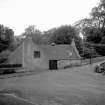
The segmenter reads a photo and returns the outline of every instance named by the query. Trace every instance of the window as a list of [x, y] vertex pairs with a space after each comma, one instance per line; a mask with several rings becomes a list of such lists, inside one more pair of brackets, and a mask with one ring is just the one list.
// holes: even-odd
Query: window
[[40, 51], [34, 51], [34, 58], [40, 58]]

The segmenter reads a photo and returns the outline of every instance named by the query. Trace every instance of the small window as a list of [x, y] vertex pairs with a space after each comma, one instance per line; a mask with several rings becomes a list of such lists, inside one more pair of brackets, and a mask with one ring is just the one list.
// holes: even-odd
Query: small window
[[40, 51], [34, 51], [34, 58], [40, 58]]

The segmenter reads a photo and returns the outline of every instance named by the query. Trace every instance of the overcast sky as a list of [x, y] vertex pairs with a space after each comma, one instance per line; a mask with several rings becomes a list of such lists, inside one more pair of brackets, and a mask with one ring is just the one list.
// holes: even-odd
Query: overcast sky
[[72, 24], [77, 21], [83, 18], [88, 17], [91, 10], [94, 6], [96, 6], [99, 0], [0, 0], [0, 24], [2, 24], [11, 28], [15, 31], [15, 35], [18, 35], [25, 31], [23, 30], [30, 25], [35, 25], [37, 29], [39, 29], [42, 31], [47, 30], [51, 28], [60, 26], [61, 25]]

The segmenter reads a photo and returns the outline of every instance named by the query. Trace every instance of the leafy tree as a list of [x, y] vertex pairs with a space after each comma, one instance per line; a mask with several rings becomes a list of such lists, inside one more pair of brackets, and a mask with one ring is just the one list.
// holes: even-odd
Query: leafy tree
[[105, 28], [105, 0], [100, 0], [99, 4], [97, 5], [99, 6], [94, 7], [91, 12], [91, 17], [92, 15], [93, 22], [95, 25], [96, 26], [99, 28]]
[[8, 27], [6, 27], [2, 25], [0, 25], [0, 64], [5, 62], [7, 59], [7, 58], [11, 51], [10, 51], [12, 47], [14, 40], [14, 34], [13, 30]]
[[[87, 42], [91, 44], [91, 43], [98, 44], [104, 44], [105, 38], [105, 0], [100, 0], [99, 4], [93, 8], [90, 15], [91, 15], [91, 17], [87, 19], [87, 18], [81, 20], [77, 22], [76, 23], [76, 27], [78, 27], [82, 32], [86, 39], [84, 40]], [[95, 50], [96, 50], [98, 54], [105, 55], [104, 53], [105, 51], [105, 47], [103, 46], [95, 46], [97, 45], [93, 46]], [[87, 47], [89, 48], [90, 47], [91, 49], [91, 46]]]
[[26, 37], [31, 37], [34, 42], [34, 43], [39, 44], [43, 44], [44, 42], [43, 41], [42, 32], [40, 30], [36, 29], [34, 25], [32, 25], [26, 28], [24, 33], [22, 35]]
[[10, 55], [11, 51], [9, 50], [5, 50], [1, 52], [0, 55], [0, 64], [5, 63], [6, 63], [9, 55]]
[[[92, 24], [92, 20], [93, 21], [90, 17], [89, 19], [87, 18], [83, 19], [82, 19], [75, 23], [75, 27], [78, 29], [79, 33], [82, 33], [84, 37], [83, 41], [82, 39], [79, 39], [79, 43], [77, 45], [78, 47], [76, 48], [79, 48], [80, 55], [85, 58], [88, 58], [93, 57], [93, 52], [95, 57], [97, 55], [94, 47], [90, 46], [88, 46], [84, 43], [88, 43], [86, 42], [91, 43], [99, 43], [101, 41], [100, 30]], [[80, 37], [79, 35], [78, 37]]]
[[[91, 16], [93, 21], [92, 24], [95, 26], [94, 31], [91, 32], [91, 34], [95, 34], [91, 36], [91, 39], [95, 41], [92, 42], [96, 42], [98, 44], [105, 44], [105, 0], [100, 0], [99, 4], [97, 5], [99, 6], [94, 7], [91, 12]], [[95, 46], [95, 48], [98, 53], [98, 54], [103, 55], [105, 56], [105, 52], [104, 54], [105, 50], [105, 47], [103, 46]]]
[[[53, 28], [51, 29], [47, 30], [49, 31], [44, 31], [43, 33], [43, 37], [45, 44], [51, 44], [51, 37], [52, 37], [54, 32], [55, 32], [57, 28]], [[53, 42], [52, 41], [52, 43], [53, 43]]]
[[86, 18], [82, 19], [74, 23], [74, 25], [78, 30], [82, 31], [82, 29], [84, 29], [86, 27], [92, 27], [94, 25], [92, 23], [93, 19], [91, 18]]
[[31, 37], [33, 37], [31, 36], [35, 33], [36, 29], [34, 25], [32, 25], [28, 26], [26, 29], [25, 27], [25, 32], [21, 35], [28, 37], [26, 36]]
[[0, 25], [0, 52], [3, 50], [8, 49], [9, 49], [9, 48], [14, 40], [14, 31], [11, 29], [7, 27], [5, 27], [2, 25]]
[[101, 30], [97, 28], [93, 27], [86, 27], [82, 30], [84, 31], [85, 38], [86, 36], [86, 41], [92, 43], [100, 43], [102, 38], [101, 33], [100, 35], [101, 31]]
[[34, 42], [34, 43], [39, 44], [44, 44], [44, 40], [42, 36], [42, 33], [38, 30], [36, 30], [32, 36], [32, 38]]
[[14, 51], [23, 41], [25, 37], [22, 35], [18, 35], [20, 36], [14, 36], [14, 40], [9, 48], [12, 50], [10, 51]]
[[77, 33], [74, 27], [70, 26], [61, 26], [61, 27], [54, 29], [53, 32], [52, 32], [50, 37], [49, 40], [50, 43], [61, 44], [71, 44], [72, 38], [76, 36]]

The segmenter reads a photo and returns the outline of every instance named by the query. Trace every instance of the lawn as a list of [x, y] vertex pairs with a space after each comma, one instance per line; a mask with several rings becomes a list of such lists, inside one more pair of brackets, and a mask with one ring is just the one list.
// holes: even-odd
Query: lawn
[[5, 79], [0, 79], [0, 88], [1, 92], [0, 93], [1, 95], [9, 94], [14, 94], [18, 97], [26, 100], [29, 102], [35, 103], [35, 105], [105, 105], [105, 76], [93, 72], [92, 68], [93, 67], [88, 65], [86, 66], [73, 68], [71, 69], [60, 70], [54, 71], [50, 71], [44, 72], [37, 74], [28, 75], [26, 76], [16, 77]]

